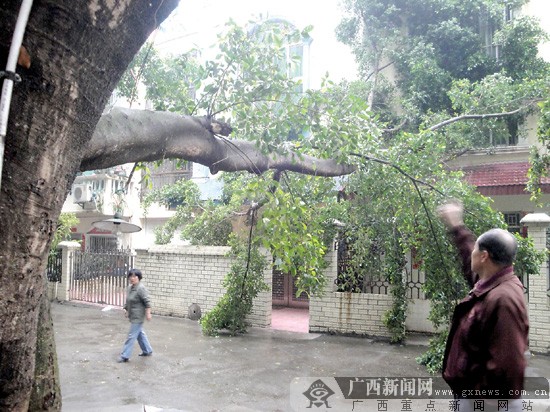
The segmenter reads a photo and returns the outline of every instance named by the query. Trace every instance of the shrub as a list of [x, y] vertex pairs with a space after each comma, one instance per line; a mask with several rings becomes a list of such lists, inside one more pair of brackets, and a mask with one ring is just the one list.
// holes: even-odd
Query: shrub
[[227, 331], [232, 335], [245, 332], [248, 326], [246, 316], [251, 313], [253, 302], [260, 292], [270, 290], [264, 280], [264, 273], [267, 263], [265, 258], [256, 247], [247, 247], [236, 240], [232, 240], [232, 249], [230, 254], [236, 257], [235, 261], [223, 282], [226, 292], [215, 307], [201, 318], [200, 322], [204, 334], [212, 336], [223, 330]]

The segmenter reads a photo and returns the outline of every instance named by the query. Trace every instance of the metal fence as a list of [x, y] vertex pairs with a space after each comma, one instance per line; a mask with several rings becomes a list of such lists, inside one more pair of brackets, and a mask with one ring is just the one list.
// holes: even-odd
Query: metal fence
[[56, 250], [51, 252], [48, 258], [48, 264], [47, 262], [46, 272], [47, 278], [49, 282], [61, 282], [62, 278], [62, 252], [60, 248]]
[[[361, 267], [361, 265], [352, 265], [353, 251], [345, 242], [339, 241], [335, 246], [337, 253], [337, 277], [335, 281], [339, 290], [344, 291], [360, 293], [381, 294], [389, 294], [390, 284], [385, 275], [384, 268], [384, 257], [382, 254], [376, 255], [377, 259], [373, 259], [373, 265], [378, 267]], [[425, 299], [423, 288], [425, 281], [425, 275], [419, 268], [412, 255], [408, 258], [404, 268], [404, 281], [406, 284], [406, 296], [411, 299]]]
[[[347, 291], [363, 293], [380, 294], [388, 294], [390, 286], [390, 282], [382, 275], [380, 270], [370, 270], [361, 267], [359, 271], [351, 269], [350, 261], [353, 257], [350, 249], [345, 245], [338, 244], [334, 247], [338, 250], [337, 267], [337, 276], [336, 283], [340, 291]], [[409, 256], [407, 263], [404, 268], [405, 282], [407, 287], [406, 296], [411, 299], [425, 299], [423, 288], [425, 281], [425, 273], [418, 269], [418, 267], [413, 256]], [[529, 301], [529, 274], [518, 277], [523, 285], [525, 297]], [[550, 297], [550, 261], [549, 259], [548, 278], [548, 289], [547, 293]], [[381, 256], [378, 265], [383, 268], [383, 257]]]
[[71, 278], [69, 286], [69, 299], [74, 300], [79, 300], [93, 303], [106, 304], [117, 306], [123, 306], [126, 298], [127, 274], [128, 270], [133, 267], [134, 257], [129, 250], [112, 250], [110, 251], [91, 252], [89, 251], [75, 251], [72, 256], [72, 265]]

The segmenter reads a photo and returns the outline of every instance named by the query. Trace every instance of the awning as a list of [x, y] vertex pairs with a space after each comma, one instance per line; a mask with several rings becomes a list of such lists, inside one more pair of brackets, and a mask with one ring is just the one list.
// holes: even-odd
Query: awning
[[[527, 195], [526, 186], [528, 180], [527, 173], [530, 167], [529, 162], [508, 162], [506, 163], [498, 163], [470, 166], [460, 168], [465, 174], [466, 181], [471, 184], [477, 187], [478, 191], [485, 196], [502, 195]], [[541, 190], [545, 193], [550, 193], [550, 178], [543, 178], [541, 184]]]

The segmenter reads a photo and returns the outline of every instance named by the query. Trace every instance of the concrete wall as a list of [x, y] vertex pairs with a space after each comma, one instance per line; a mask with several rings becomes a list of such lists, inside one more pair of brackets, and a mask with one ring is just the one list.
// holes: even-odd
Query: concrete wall
[[425, 299], [409, 299], [407, 310], [406, 327], [407, 331], [427, 333], [434, 333], [435, 330], [432, 324], [428, 319], [431, 306], [430, 301]]
[[[545, 260], [541, 266], [540, 275], [531, 275], [529, 278], [529, 287], [528, 306], [530, 327], [529, 336], [529, 346], [531, 351], [542, 353], [550, 353], [550, 298], [548, 294], [550, 287], [550, 277], [548, 271], [548, 260]], [[527, 226], [529, 235], [533, 240], [535, 248], [539, 250], [545, 250], [547, 238], [546, 233], [550, 223], [550, 217], [543, 213], [536, 213], [525, 216], [521, 222]]]
[[[202, 247], [178, 245], [157, 245], [150, 248], [136, 251], [135, 267], [140, 268], [144, 275], [143, 282], [150, 292], [154, 303], [153, 313], [157, 314], [180, 317], [188, 317], [190, 305], [198, 304], [203, 315], [214, 307], [225, 291], [222, 285], [223, 279], [230, 269], [233, 260], [225, 256], [230, 249], [226, 247]], [[323, 296], [312, 296], [309, 305], [310, 319], [309, 326], [310, 332], [333, 332], [385, 337], [389, 335], [382, 321], [384, 313], [391, 308], [392, 300], [391, 295], [336, 292], [335, 281], [337, 274], [337, 254], [330, 251], [327, 255], [329, 265], [324, 271], [328, 279]], [[60, 246], [63, 252], [62, 282], [48, 284], [48, 292], [51, 299], [68, 300], [70, 272], [70, 255], [72, 251], [81, 248], [77, 242], [63, 242]], [[272, 275], [271, 270], [267, 268], [264, 279], [269, 286], [269, 291], [261, 293], [256, 299], [249, 320], [254, 326], [266, 327], [271, 324], [271, 297]], [[431, 324], [427, 319], [430, 303], [421, 299], [410, 300], [407, 322], [407, 330], [429, 332], [433, 330]]]
[[[312, 296], [309, 303], [310, 315], [309, 328], [311, 332], [329, 332], [373, 336], [390, 337], [389, 333], [383, 322], [383, 316], [392, 306], [392, 296], [388, 294], [357, 293], [337, 292], [335, 282], [337, 274], [337, 254], [333, 250], [327, 254], [329, 265], [325, 271], [328, 281], [323, 296]], [[407, 331], [424, 332], [433, 332], [434, 328], [428, 318], [430, 307], [429, 301], [422, 299], [409, 299], [406, 325]]]
[[[154, 314], [182, 317], [187, 317], [189, 313], [189, 307], [194, 304], [199, 305], [203, 315], [214, 307], [225, 292], [222, 282], [225, 276], [229, 271], [233, 261], [225, 255], [229, 252], [229, 247], [204, 247], [173, 245], [157, 245], [146, 250], [137, 250], [135, 266], [141, 269], [144, 275], [143, 283], [147, 286], [154, 304]], [[254, 301], [253, 311], [248, 320], [255, 326], [265, 327], [271, 325], [271, 270], [266, 270], [264, 278], [270, 288], [268, 292], [262, 292]]]
[[354, 334], [370, 336], [381, 336], [386, 337], [390, 336], [382, 321], [383, 314], [391, 307], [392, 299], [390, 295], [359, 293], [337, 292], [335, 282], [337, 274], [337, 253], [332, 251], [327, 254], [329, 265], [324, 273], [328, 280], [323, 296], [312, 296], [309, 305], [310, 322], [309, 327], [310, 332], [324, 332]]
[[389, 337], [390, 335], [382, 321], [384, 313], [391, 308], [393, 298], [389, 295], [357, 293], [339, 292], [329, 292], [322, 298], [314, 299], [315, 303], [313, 306], [310, 301], [310, 332], [331, 332], [360, 335]]
[[[144, 272], [143, 282], [148, 287], [154, 302], [153, 313], [187, 318], [191, 304], [198, 304], [203, 314], [211, 310], [225, 292], [222, 283], [232, 264], [232, 259], [226, 256], [229, 247], [206, 247], [163, 245], [137, 251], [135, 265]], [[337, 254], [333, 250], [327, 254], [329, 264], [325, 271], [328, 280], [323, 295], [311, 296], [309, 306], [309, 332], [339, 333], [389, 337], [382, 320], [384, 315], [392, 306], [392, 296], [384, 294], [354, 293], [337, 292], [335, 282], [337, 274]], [[530, 275], [528, 305], [530, 324], [530, 350], [539, 353], [550, 353], [550, 308], [548, 262], [541, 264], [541, 275]], [[269, 286], [269, 291], [261, 293], [254, 302], [253, 313], [248, 317], [253, 326], [268, 327], [271, 323], [271, 295], [272, 271], [267, 267], [264, 276], [265, 281]], [[428, 320], [429, 302], [422, 299], [410, 299], [406, 324], [407, 331], [433, 332], [433, 327]], [[80, 247], [78, 243], [63, 242], [59, 245], [63, 250], [62, 283], [47, 285], [50, 298], [68, 300], [69, 265], [71, 251]], [[538, 250], [546, 250], [546, 231], [550, 223], [549, 215], [538, 213], [525, 216], [521, 222], [527, 226]]]

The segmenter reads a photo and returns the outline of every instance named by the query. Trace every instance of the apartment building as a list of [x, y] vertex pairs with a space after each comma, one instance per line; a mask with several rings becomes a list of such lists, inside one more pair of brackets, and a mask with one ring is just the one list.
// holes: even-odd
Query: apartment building
[[[493, 207], [503, 213], [506, 220], [511, 230], [519, 231], [521, 227], [520, 219], [528, 213], [539, 212], [550, 214], [550, 209], [546, 206], [538, 206], [530, 200], [530, 194], [526, 192], [527, 174], [529, 167], [529, 157], [530, 149], [534, 146], [541, 150], [546, 150], [540, 144], [537, 137], [537, 125], [538, 117], [531, 114], [521, 126], [516, 140], [496, 142], [491, 147], [478, 150], [472, 150], [451, 162], [451, 166], [459, 168], [465, 172], [467, 181], [475, 186], [480, 193], [494, 200]], [[520, 11], [505, 10], [504, 18], [509, 19], [522, 15], [536, 17], [540, 22], [543, 29], [550, 35], [550, 3], [544, 0], [530, 0]], [[541, 199], [542, 203], [550, 204], [550, 179], [543, 179], [541, 188], [543, 193]], [[550, 62], [550, 40], [539, 45], [538, 52], [543, 59]]]

